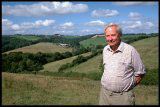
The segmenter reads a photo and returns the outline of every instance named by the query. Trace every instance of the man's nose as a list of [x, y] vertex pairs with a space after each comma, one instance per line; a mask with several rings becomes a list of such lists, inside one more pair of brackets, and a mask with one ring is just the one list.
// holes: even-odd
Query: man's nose
[[108, 40], [112, 40], [112, 36], [108, 36]]

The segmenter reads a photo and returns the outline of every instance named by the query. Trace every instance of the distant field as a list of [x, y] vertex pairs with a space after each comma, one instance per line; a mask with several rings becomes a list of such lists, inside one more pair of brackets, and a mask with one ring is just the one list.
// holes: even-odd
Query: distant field
[[39, 43], [32, 45], [21, 48], [15, 49], [4, 53], [14, 52], [18, 52], [21, 51], [25, 53], [27, 52], [32, 53], [42, 52], [43, 53], [50, 53], [59, 52], [63, 52], [70, 51], [71, 53], [72, 49], [73, 48], [69, 48], [56, 45], [52, 43], [46, 43], [40, 42], [42, 43]]
[[[59, 68], [62, 64], [70, 63], [78, 56], [72, 56], [74, 57], [67, 58], [62, 60], [56, 61], [46, 64], [43, 66], [45, 68], [39, 72], [48, 71], [53, 72], [57, 72]], [[80, 54], [83, 56], [87, 56], [91, 54], [91, 52], [87, 52], [89, 53]]]
[[29, 36], [14, 36], [14, 37], [27, 40], [34, 41], [40, 39], [42, 37], [35, 36], [31, 36], [27, 35]]
[[[142, 40], [136, 41], [130, 44], [133, 45], [135, 47], [140, 54], [140, 55], [145, 66], [146, 67], [150, 69], [158, 68], [158, 37], [154, 37], [150, 38], [147, 38]], [[94, 63], [97, 62], [97, 63], [102, 59], [102, 55], [100, 55], [96, 60], [93, 58], [89, 60], [91, 62], [88, 62], [88, 61], [84, 63], [84, 66], [83, 64], [83, 63], [75, 67], [76, 68], [78, 68], [74, 70], [76, 71], [80, 71], [85, 72], [94, 68], [95, 70], [92, 71], [97, 71], [97, 65]], [[87, 67], [85, 70], [85, 66]], [[81, 66], [82, 64], [83, 66]], [[74, 69], [73, 67], [72, 69]], [[88, 65], [85, 65], [86, 64]]]
[[99, 68], [102, 57], [102, 54], [101, 54], [99, 55], [98, 55], [92, 58], [85, 62], [71, 68], [65, 70], [64, 72], [70, 71], [82, 73], [90, 73], [97, 72], [101, 72]]
[[63, 36], [66, 38], [80, 38], [80, 36]]
[[[98, 105], [100, 88], [100, 81], [96, 81], [87, 79], [71, 78], [57, 77], [47, 76], [28, 74], [24, 74], [4, 73], [3, 71], [2, 76], [2, 105]], [[146, 86], [140, 85], [135, 88], [136, 101], [135, 104], [138, 105], [158, 105], [158, 86]]]
[[97, 38], [92, 38], [81, 41], [80, 44], [84, 46], [85, 47], [90, 47], [92, 45], [106, 45], [106, 42], [104, 37], [95, 37]]
[[[137, 41], [131, 44], [131, 45], [135, 46], [135, 47], [140, 54], [141, 57], [144, 64], [146, 68], [152, 69], [156, 68], [157, 70], [158, 66], [158, 37], [152, 37], [154, 38], [149, 38]], [[102, 54], [101, 54], [97, 56], [92, 58], [85, 62], [71, 68], [65, 70], [64, 72], [70, 71], [84, 73], [99, 72], [100, 70], [99, 68], [100, 62], [102, 59]], [[74, 59], [72, 58], [68, 58], [66, 59], [54, 62], [44, 65], [45, 70], [51, 71], [55, 71], [59, 68], [60, 65], [71, 62]], [[56, 68], [57, 66], [58, 68]]]
[[[103, 45], [103, 46], [107, 44], [105, 38], [106, 37], [94, 37], [96, 38], [91, 38], [81, 41], [80, 44], [85, 47], [89, 47], [93, 45]], [[130, 38], [134, 38], [139, 37], [139, 35], [136, 35], [132, 36], [122, 36], [121, 38], [123, 42], [129, 41], [127, 40]]]

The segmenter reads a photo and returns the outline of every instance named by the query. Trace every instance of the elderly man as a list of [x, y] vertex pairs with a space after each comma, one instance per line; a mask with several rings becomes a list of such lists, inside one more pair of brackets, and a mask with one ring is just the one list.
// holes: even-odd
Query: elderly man
[[120, 27], [116, 24], [109, 24], [105, 29], [105, 38], [108, 43], [108, 45], [104, 47], [103, 53], [103, 57], [104, 71], [101, 80], [101, 87], [99, 103], [101, 105], [134, 105], [135, 103], [135, 96], [133, 90], [134, 87], [138, 84], [139, 84], [146, 72], [144, 66], [142, 62], [139, 54], [134, 47], [121, 41], [120, 37], [122, 36], [122, 32]]

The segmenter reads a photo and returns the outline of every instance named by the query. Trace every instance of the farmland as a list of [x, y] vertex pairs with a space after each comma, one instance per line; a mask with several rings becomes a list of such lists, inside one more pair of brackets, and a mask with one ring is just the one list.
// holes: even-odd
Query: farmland
[[131, 43], [131, 45], [133, 45], [137, 50], [139, 52], [143, 62], [144, 62], [144, 65], [148, 68], [152, 69], [154, 68], [158, 68], [158, 37], [151, 37], [153, 38], [149, 38], [137, 41], [138, 42]]
[[[73, 56], [68, 58], [52, 62], [43, 65], [44, 69], [40, 71], [36, 74], [30, 73], [32, 74], [18, 73], [12, 73], [2, 72], [2, 105], [98, 105], [100, 86], [100, 81], [101, 73], [100, 66], [102, 58], [102, 54], [98, 54], [98, 55], [91, 58], [84, 62], [74, 66], [66, 69], [63, 72], [65, 73], [58, 73], [58, 68], [62, 65], [67, 63], [71, 63], [78, 56]], [[140, 54], [141, 58], [144, 63], [145, 67], [149, 69], [146, 76], [152, 78], [147, 81], [148, 83], [154, 80], [158, 80], [158, 37], [151, 37], [131, 43], [131, 45], [135, 47]], [[140, 84], [134, 89], [136, 97], [136, 105], [158, 105], [158, 86], [156, 81], [156, 85], [146, 85]], [[27, 52], [35, 53], [41, 50], [41, 52], [52, 52], [52, 48], [53, 49], [60, 52], [65, 52], [69, 50], [64, 50], [64, 48], [53, 45], [53, 43], [39, 43], [34, 45], [30, 45], [32, 48], [32, 50], [28, 48], [24, 51], [24, 46], [22, 52]], [[90, 52], [86, 53], [80, 55], [84, 56], [88, 56], [92, 53]], [[154, 75], [152, 75], [152, 69], [156, 69]], [[83, 76], [77, 76], [81, 74], [86, 74]], [[62, 50], [59, 49], [62, 48]]]
[[93, 45], [106, 45], [106, 41], [105, 41], [104, 37], [99, 37], [95, 38], [90, 38], [82, 41], [79, 43], [85, 47], [89, 47]]
[[[2, 73], [2, 105], [98, 105], [99, 94], [100, 90], [100, 81], [96, 81], [87, 79], [86, 78], [82, 79], [76, 78], [70, 78], [58, 77], [46, 76], [26, 74], [25, 74], [24, 74]], [[135, 88], [136, 101], [136, 105], [158, 105], [158, 86], [148, 86], [140, 85]]]
[[[63, 64], [69, 63], [73, 61], [73, 59], [74, 59], [78, 56], [75, 56], [61, 60], [49, 63], [48, 63], [44, 65], [44, 69], [39, 72], [48, 71], [53, 72], [57, 72], [59, 67]], [[89, 53], [91, 52], [82, 54], [82, 56], [87, 56], [92, 53]]]
[[[158, 68], [158, 57], [157, 59], [158, 55], [158, 37], [151, 37], [153, 38], [148, 38], [141, 40], [135, 42], [130, 45], [132, 45], [136, 48], [142, 58], [142, 60], [145, 66], [150, 69], [157, 68]], [[93, 72], [97, 72], [100, 70], [98, 69], [101, 59], [102, 61], [102, 54], [100, 54], [100, 55], [93, 58], [89, 60], [88, 61], [71, 68], [66, 70], [67, 73], [67, 71], [80, 72], [84, 72], [86, 73], [91, 72], [95, 71]], [[54, 62], [52, 63], [47, 64], [43, 67], [47, 70], [48, 68], [49, 70], [51, 66], [54, 67], [56, 63], [57, 62]], [[61, 63], [67, 63], [71, 61], [66, 61], [71, 59], [69, 57], [68, 59], [62, 60], [61, 59]], [[152, 58], [154, 59], [151, 59]]]
[[37, 36], [33, 36], [27, 35], [29, 36], [13, 36], [16, 38], [23, 39], [31, 41], [33, 41], [41, 39], [42, 37]]
[[57, 44], [50, 43], [40, 42], [42, 43], [37, 43], [37, 44], [24, 47], [16, 49], [6, 52], [5, 53], [15, 52], [19, 52], [20, 51], [24, 53], [28, 53], [26, 52], [31, 53], [39, 53], [37, 52], [47, 53], [62, 52], [70, 51], [71, 53], [72, 49], [73, 48], [64, 47], [56, 45]]

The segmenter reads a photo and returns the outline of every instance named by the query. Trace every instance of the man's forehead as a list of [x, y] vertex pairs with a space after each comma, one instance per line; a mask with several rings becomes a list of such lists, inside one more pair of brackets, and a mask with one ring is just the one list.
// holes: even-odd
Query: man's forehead
[[112, 30], [111, 26], [110, 28], [109, 26], [108, 30]]

